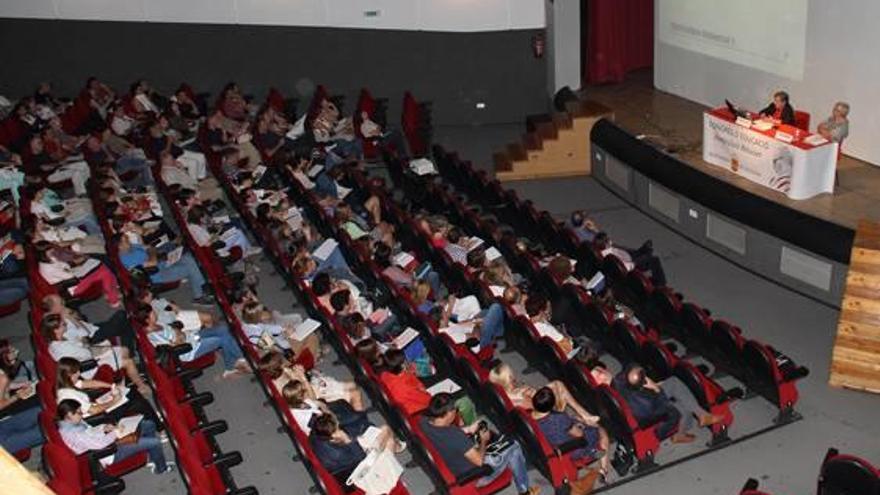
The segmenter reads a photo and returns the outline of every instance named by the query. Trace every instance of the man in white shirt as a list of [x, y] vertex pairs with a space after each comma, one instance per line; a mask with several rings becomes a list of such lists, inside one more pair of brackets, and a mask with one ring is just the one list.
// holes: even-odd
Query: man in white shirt
[[651, 280], [654, 286], [666, 286], [666, 276], [660, 260], [653, 252], [652, 242], [648, 240], [638, 249], [630, 249], [614, 246], [608, 235], [604, 232], [600, 232], [595, 236], [594, 245], [602, 256], [612, 255], [619, 259], [627, 271], [630, 271], [636, 267], [650, 275]]

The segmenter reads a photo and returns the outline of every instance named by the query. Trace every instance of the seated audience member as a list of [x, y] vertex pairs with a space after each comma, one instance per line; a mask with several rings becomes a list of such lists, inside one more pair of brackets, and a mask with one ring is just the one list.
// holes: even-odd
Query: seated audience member
[[212, 327], [185, 330], [183, 323], [175, 321], [169, 324], [159, 323], [157, 313], [149, 306], [140, 308], [140, 316], [144, 324], [144, 330], [147, 334], [149, 341], [156, 347], [187, 344], [191, 345], [191, 350], [179, 356], [180, 360], [184, 362], [192, 361], [212, 352], [220, 350], [224, 368], [223, 378], [233, 377], [251, 370], [244, 358], [241, 350], [228, 328], [225, 324], [216, 324]]
[[5, 306], [13, 304], [26, 298], [29, 292], [29, 285], [28, 280], [23, 270], [23, 261], [25, 257], [23, 246], [10, 238], [8, 242], [0, 247], [0, 281], [0, 306]]
[[299, 357], [305, 350], [310, 353], [314, 361], [320, 360], [322, 353], [320, 338], [317, 332], [312, 333], [302, 341], [296, 340], [293, 335], [296, 326], [302, 322], [302, 318], [297, 315], [284, 315], [270, 310], [258, 302], [249, 302], [244, 304], [241, 313], [241, 319], [243, 323], [243, 330], [252, 342], [261, 340], [264, 335], [271, 336], [275, 346], [285, 351], [289, 350], [294, 356]]
[[[580, 418], [575, 418], [564, 411], [557, 410], [558, 401], [551, 387], [541, 387], [534, 395], [532, 399], [532, 416], [537, 423], [542, 433], [554, 447], [558, 447], [575, 438], [584, 438], [587, 444], [572, 452], [571, 459], [578, 460], [590, 457], [595, 458], [601, 456], [599, 475], [607, 475], [610, 462], [608, 453], [609, 439], [607, 432], [599, 425], [599, 418], [595, 416], [592, 422], [585, 422]], [[595, 480], [595, 475], [589, 475], [585, 478]]]
[[173, 469], [174, 463], [166, 461], [161, 440], [157, 435], [157, 425], [152, 421], [145, 418], [141, 421], [137, 431], [131, 440], [126, 437], [118, 438], [116, 425], [106, 424], [91, 426], [84, 422], [80, 405], [76, 400], [67, 399], [59, 402], [56, 415], [59, 433], [67, 447], [77, 455], [93, 450], [100, 450], [116, 444], [116, 452], [108, 459], [102, 459], [102, 464], [108, 464], [121, 461], [136, 454], [147, 451], [151, 465], [151, 471], [155, 474], [164, 474], [169, 472]]
[[783, 91], [776, 91], [773, 96], [773, 101], [766, 107], [759, 112], [760, 115], [769, 118], [774, 121], [789, 125], [795, 125], [795, 112], [789, 101], [789, 96], [787, 92]]
[[[537, 391], [534, 387], [518, 382], [511, 367], [505, 363], [499, 363], [490, 370], [489, 379], [490, 383], [499, 386], [507, 395], [513, 406], [527, 410], [532, 410], [532, 401]], [[546, 386], [552, 390], [557, 400], [554, 407], [555, 411], [564, 412], [568, 408], [575, 412], [581, 421], [587, 424], [594, 424], [599, 418], [591, 414], [577, 402], [564, 384], [558, 380], [549, 381]]]
[[[194, 303], [205, 305], [213, 305], [213, 299], [205, 294], [205, 280], [199, 267], [192, 255], [188, 252], [183, 252], [176, 260], [172, 260], [165, 256], [161, 256], [156, 252], [155, 248], [132, 244], [127, 235], [116, 235], [115, 239], [119, 250], [120, 261], [128, 271], [138, 267], [145, 269], [149, 274], [150, 281], [155, 284], [163, 284], [184, 281], [188, 282]], [[154, 268], [156, 272], [151, 272]]]
[[106, 250], [103, 236], [99, 235], [90, 235], [78, 228], [74, 227], [58, 227], [50, 224], [42, 219], [37, 218], [35, 222], [32, 239], [35, 243], [39, 241], [44, 241], [58, 247], [64, 248], [79, 254], [105, 254]]
[[[114, 370], [124, 370], [126, 376], [137, 388], [140, 393], [146, 395], [150, 393], [150, 389], [143, 380], [127, 348], [107, 345], [88, 345], [81, 339], [65, 339], [66, 327], [60, 314], [46, 314], [40, 324], [40, 331], [47, 344], [50, 356], [57, 362], [66, 357], [74, 359], [81, 362], [95, 360], [99, 366], [105, 365]], [[97, 367], [82, 374], [87, 378], [93, 378], [97, 371]]]
[[465, 427], [455, 425], [458, 415], [452, 396], [446, 393], [438, 393], [431, 400], [428, 408], [420, 420], [420, 428], [436, 449], [453, 476], [458, 477], [478, 467], [487, 466], [492, 469], [492, 474], [483, 477], [477, 482], [477, 486], [484, 486], [492, 482], [507, 469], [511, 469], [517, 493], [525, 495], [538, 495], [541, 491], [540, 487], [530, 485], [527, 462], [519, 443], [514, 440], [507, 448], [499, 452], [488, 453], [489, 446], [492, 442], [494, 436], [485, 422], [477, 422]]
[[305, 372], [299, 367], [294, 367], [293, 376], [281, 390], [281, 393], [300, 429], [308, 436], [311, 431], [311, 422], [314, 417], [326, 413], [332, 413], [338, 420], [344, 429], [350, 428], [356, 431], [365, 431], [369, 424], [369, 420], [366, 413], [366, 406], [361, 393], [352, 393], [349, 399], [342, 398], [326, 401], [319, 398], [305, 376]]
[[[420, 379], [411, 363], [408, 363], [403, 352], [397, 349], [390, 349], [385, 352], [383, 360], [384, 364], [379, 379], [388, 391], [391, 400], [408, 415], [414, 415], [428, 408], [431, 396], [424, 384]], [[467, 425], [473, 421], [475, 414], [474, 405], [467, 396], [456, 400], [456, 405]]]
[[86, 184], [90, 176], [90, 169], [84, 161], [75, 161], [62, 163], [51, 157], [45, 147], [44, 141], [40, 134], [36, 134], [29, 139], [25, 162], [25, 171], [31, 175], [46, 175], [46, 179], [51, 183], [60, 183], [69, 179], [72, 183], [76, 196], [86, 196]]
[[467, 259], [469, 238], [463, 235], [458, 228], [451, 228], [446, 235], [446, 241], [442, 247], [453, 261], [454, 262], [467, 266]]
[[[39, 262], [39, 274], [50, 284], [68, 292], [71, 296], [76, 297], [84, 293], [88, 289], [95, 285], [99, 285], [108, 304], [114, 308], [119, 308], [121, 304], [118, 281], [115, 276], [106, 265], [94, 259], [77, 255], [74, 260], [79, 262], [73, 264], [57, 259], [53, 249], [40, 249], [37, 254]], [[85, 269], [91, 267], [90, 271]]]
[[405, 288], [412, 288], [416, 282], [423, 279], [429, 284], [433, 292], [440, 297], [445, 292], [439, 274], [429, 267], [419, 278], [412, 272], [403, 269], [392, 262], [392, 249], [388, 244], [382, 243], [377, 243], [374, 250], [374, 260], [378, 266], [382, 269], [382, 274], [386, 276], [397, 284]]
[[56, 192], [48, 188], [44, 187], [36, 190], [32, 197], [31, 204], [31, 213], [53, 225], [68, 227], [77, 227], [81, 228], [91, 235], [101, 235], [102, 231], [92, 210], [91, 201], [83, 198], [62, 199]]
[[627, 271], [630, 271], [636, 267], [649, 274], [652, 282], [656, 286], [666, 286], [666, 277], [660, 259], [653, 252], [653, 246], [651, 240], [647, 241], [639, 248], [635, 250], [616, 246], [612, 242], [605, 232], [599, 232], [594, 239], [594, 245], [603, 257], [611, 254], [621, 261]]
[[[309, 440], [315, 455], [324, 468], [328, 470], [338, 480], [344, 483], [358, 464], [365, 459], [367, 454], [357, 438], [367, 431], [363, 422], [355, 424], [343, 424], [331, 413], [324, 413], [314, 418], [313, 425]], [[399, 454], [405, 446], [397, 441], [389, 427], [382, 426], [372, 448], [379, 451], [388, 451]]]
[[591, 370], [592, 377], [598, 384], [612, 386], [619, 391], [640, 424], [650, 424], [660, 422], [657, 432], [658, 437], [665, 438], [671, 435], [674, 443], [691, 443], [697, 438], [690, 431], [698, 424], [702, 427], [713, 425], [723, 420], [720, 416], [712, 415], [701, 408], [686, 385], [674, 376], [658, 384], [646, 376], [644, 369], [639, 366], [630, 366], [614, 377], [600, 365]]
[[63, 336], [65, 340], [76, 340], [85, 342], [92, 345], [97, 345], [114, 338], [119, 338], [123, 344], [129, 351], [130, 355], [134, 355], [135, 349], [135, 335], [127, 316], [126, 312], [121, 310], [114, 312], [110, 318], [96, 324], [90, 322], [85, 319], [75, 310], [68, 307], [60, 296], [55, 294], [51, 294], [44, 297], [39, 304], [44, 316], [54, 314], [60, 317], [65, 328]]
[[841, 144], [849, 133], [849, 125], [848, 116], [850, 109], [849, 104], [844, 102], [837, 102], [834, 106], [830, 117], [818, 125], [817, 132], [826, 139]]
[[551, 307], [550, 303], [542, 293], [534, 293], [527, 298], [524, 305], [527, 314], [535, 329], [541, 337], [547, 337], [559, 346], [560, 349], [567, 354], [574, 349], [574, 343], [571, 337], [559, 330], [550, 322], [551, 312]]
[[382, 126], [372, 120], [367, 112], [363, 111], [360, 115], [361, 123], [359, 129], [361, 134], [365, 140], [370, 141], [377, 146], [388, 147], [395, 156], [402, 158], [409, 156], [407, 142], [402, 132], [396, 129], [388, 132], [383, 131]]
[[[161, 422], [152, 405], [137, 390], [113, 383], [84, 378], [81, 373], [81, 367], [79, 361], [71, 358], [62, 358], [58, 363], [58, 369], [56, 397], [57, 402], [67, 399], [74, 400], [80, 404], [84, 417], [88, 417], [104, 413], [113, 422], [117, 422], [123, 417], [141, 414], [154, 423], [161, 430]], [[102, 392], [101, 396], [109, 393], [111, 397], [110, 401], [100, 403], [92, 399], [90, 392]]]
[[[355, 343], [355, 354], [357, 359], [365, 362], [377, 373], [381, 373], [386, 368], [383, 351], [383, 347], [374, 339], [370, 337], [366, 337]], [[348, 320], [356, 320], [356, 318], [352, 318]]]
[[160, 172], [163, 181], [167, 186], [177, 185], [182, 188], [197, 191], [200, 199], [211, 202], [223, 199], [223, 192], [216, 180], [212, 177], [207, 177], [199, 178], [192, 176], [190, 172], [182, 162], [175, 158], [171, 152], [164, 151], [159, 154]]
[[17, 383], [13, 388], [13, 380], [17, 377], [8, 375], [4, 367], [0, 367], [0, 446], [11, 454], [38, 446], [45, 442], [38, 419], [41, 409], [38, 401], [30, 400], [36, 392], [32, 382]]
[[592, 242], [595, 236], [599, 231], [597, 224], [582, 211], [574, 211], [569, 218], [569, 226], [576, 236], [579, 242]]
[[262, 253], [262, 249], [251, 245], [244, 232], [233, 224], [219, 224], [209, 215], [205, 208], [197, 206], [190, 209], [187, 218], [187, 227], [194, 241], [201, 247], [213, 247], [216, 242], [222, 245], [217, 251], [221, 255], [227, 254], [230, 249], [236, 247], [240, 248], [244, 257], [252, 257]]

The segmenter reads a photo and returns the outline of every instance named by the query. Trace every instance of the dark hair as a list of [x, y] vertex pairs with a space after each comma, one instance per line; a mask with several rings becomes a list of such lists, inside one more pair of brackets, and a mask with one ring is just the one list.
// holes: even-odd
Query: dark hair
[[391, 264], [390, 255], [391, 257], [391, 248], [387, 244], [383, 243], [378, 243], [375, 247], [374, 256], [374, 260], [379, 267], [384, 269], [389, 267]]
[[432, 397], [427, 408], [424, 412], [424, 415], [430, 418], [436, 418], [441, 417], [454, 410], [456, 407], [451, 394], [443, 392], [441, 392]]
[[202, 219], [207, 213], [204, 207], [197, 205], [191, 208], [188, 213], [187, 217], [187, 221], [193, 224], [197, 224], [201, 223]]
[[320, 272], [313, 278], [312, 285], [312, 290], [318, 297], [323, 296], [330, 293], [331, 287], [331, 279], [328, 273], [324, 272]]
[[461, 230], [456, 227], [451, 229], [447, 234], [447, 240], [452, 243], [458, 243], [462, 236]]
[[56, 419], [60, 421], [66, 419], [67, 416], [80, 410], [81, 408], [80, 403], [75, 400], [71, 399], [65, 399], [58, 403], [56, 409]]
[[576, 211], [571, 214], [570, 221], [573, 227], [580, 227], [584, 222], [584, 217], [583, 213], [579, 211]]
[[524, 306], [527, 314], [531, 317], [535, 316], [545, 309], [548, 303], [546, 296], [541, 292], [535, 292], [527, 298]]
[[789, 104], [789, 96], [787, 92], [783, 91], [778, 91], [774, 93], [774, 98], [778, 97], [782, 99], [785, 104]]
[[323, 438], [330, 438], [332, 435], [339, 427], [336, 417], [330, 413], [324, 413], [314, 418], [312, 424], [312, 430], [316, 436]]
[[378, 371], [379, 368], [384, 368], [385, 364], [384, 356], [381, 353], [377, 341], [372, 338], [365, 338], [355, 344], [355, 351], [358, 359], [366, 360], [370, 366], [374, 368], [374, 371]]
[[603, 232], [599, 232], [595, 235], [593, 243], [596, 248], [603, 249], [607, 246], [609, 239], [607, 233]]
[[404, 371], [406, 364], [406, 357], [403, 351], [398, 349], [390, 349], [384, 353], [384, 359], [387, 370], [396, 375], [401, 373]]
[[485, 250], [480, 247], [472, 249], [468, 252], [466, 256], [467, 266], [471, 268], [477, 269], [482, 268], [485, 263]]
[[330, 298], [330, 302], [333, 309], [338, 312], [343, 310], [349, 303], [351, 296], [351, 292], [347, 289], [343, 289], [332, 294]]
[[542, 413], [548, 413], [552, 411], [556, 402], [556, 398], [552, 389], [546, 386], [539, 389], [532, 398], [532, 404], [535, 411]]

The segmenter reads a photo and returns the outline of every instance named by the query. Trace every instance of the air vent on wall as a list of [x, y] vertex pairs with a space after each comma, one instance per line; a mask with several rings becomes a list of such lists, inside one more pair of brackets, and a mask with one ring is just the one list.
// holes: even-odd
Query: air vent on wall
[[611, 156], [605, 163], [605, 175], [610, 181], [625, 191], [629, 192], [630, 186], [630, 168]]
[[364, 11], [364, 17], [371, 18], [378, 17], [382, 14], [380, 10], [366, 10], [368, 11]]
[[799, 251], [783, 246], [781, 251], [780, 270], [782, 273], [825, 291], [829, 291], [830, 287], [833, 268], [831, 264]]
[[648, 200], [650, 207], [677, 223], [679, 222], [680, 214], [680, 202], [677, 196], [658, 185], [650, 181], [649, 186], [649, 196]]
[[746, 255], [746, 230], [709, 212], [706, 216], [706, 237], [728, 248], [741, 255]]

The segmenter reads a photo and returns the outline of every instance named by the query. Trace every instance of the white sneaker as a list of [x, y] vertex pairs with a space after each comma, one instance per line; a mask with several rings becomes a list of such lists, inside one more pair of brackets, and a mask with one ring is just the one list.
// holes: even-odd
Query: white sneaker
[[246, 258], [248, 258], [262, 254], [263, 250], [261, 247], [258, 247], [254, 246], [249, 248], [245, 251], [244, 256]]
[[151, 473], [158, 475], [162, 475], [167, 474], [173, 471], [176, 466], [175, 461], [167, 461], [165, 470], [161, 472], [157, 471], [155, 463], [149, 461], [146, 465], [150, 468]]

